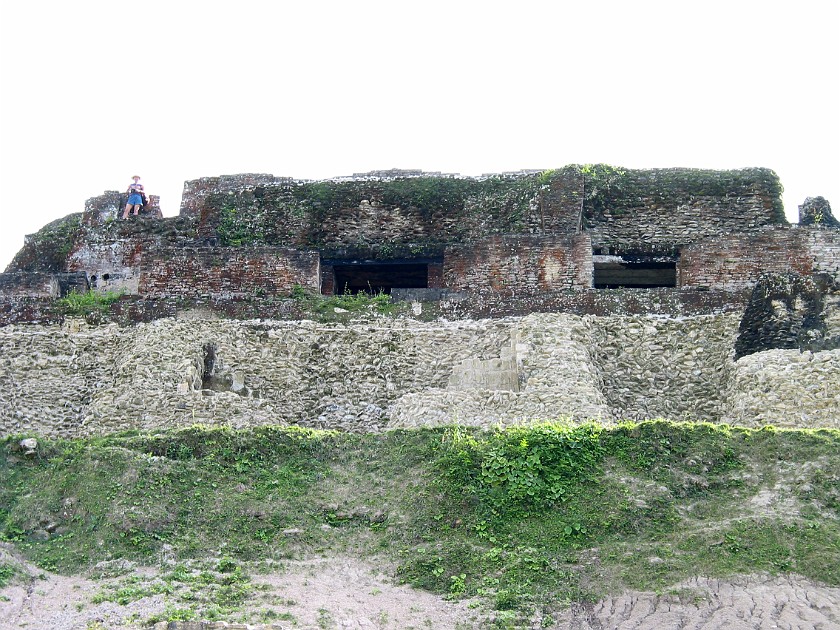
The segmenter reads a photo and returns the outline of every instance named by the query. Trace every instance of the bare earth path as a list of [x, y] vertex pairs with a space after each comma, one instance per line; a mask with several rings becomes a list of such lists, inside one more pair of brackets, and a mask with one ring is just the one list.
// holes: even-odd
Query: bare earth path
[[[628, 630], [632, 629], [689, 630], [757, 629], [840, 630], [840, 589], [816, 585], [796, 577], [746, 576], [727, 581], [695, 578], [669, 590], [669, 594], [628, 593], [600, 601], [593, 605], [576, 605], [556, 616], [553, 623], [538, 619], [525, 627], [585, 630]], [[282, 572], [252, 576], [256, 594], [247, 607], [252, 612], [271, 610], [274, 617], [264, 625], [253, 623], [252, 627], [275, 628], [361, 630], [390, 628], [396, 630], [422, 629], [461, 630], [488, 627], [493, 613], [464, 601], [450, 602], [431, 594], [398, 585], [371, 566], [354, 559], [336, 557], [286, 563]], [[0, 562], [13, 562], [30, 577], [12, 583], [0, 591], [0, 629], [71, 630], [94, 628], [136, 629], [144, 627], [141, 622], [166, 608], [162, 594], [148, 597], [122, 605], [112, 602], [90, 603], [95, 594], [119, 578], [93, 579], [46, 574], [18, 559], [7, 547], [0, 547]], [[151, 579], [153, 571], [141, 571]]]

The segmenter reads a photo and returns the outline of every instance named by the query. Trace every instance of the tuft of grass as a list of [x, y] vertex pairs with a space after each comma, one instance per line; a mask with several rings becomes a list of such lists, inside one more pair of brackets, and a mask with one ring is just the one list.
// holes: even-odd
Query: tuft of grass
[[397, 310], [398, 306], [393, 303], [390, 296], [382, 291], [360, 292], [355, 294], [348, 291], [344, 293], [331, 296], [324, 296], [308, 292], [299, 285], [295, 285], [290, 296], [297, 302], [299, 308], [322, 319], [335, 317], [335, 314], [343, 311], [352, 314], [368, 313], [391, 314]]
[[66, 297], [58, 299], [58, 304], [66, 315], [79, 316], [103, 315], [107, 313], [111, 304], [119, 300], [123, 293], [121, 292], [109, 291], [105, 293], [99, 293], [90, 289], [84, 293], [80, 293], [73, 289]]
[[13, 577], [17, 574], [17, 570], [11, 564], [0, 562], [0, 589], [1, 589], [8, 585], [11, 581]]

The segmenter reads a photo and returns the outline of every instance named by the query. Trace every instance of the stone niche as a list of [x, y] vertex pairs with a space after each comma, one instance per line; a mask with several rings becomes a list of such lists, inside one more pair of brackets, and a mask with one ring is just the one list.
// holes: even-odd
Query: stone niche
[[[253, 396], [255, 394], [245, 384], [245, 376], [242, 370], [231, 370], [227, 368], [217, 355], [218, 347], [212, 343], [206, 343], [202, 348], [203, 357], [200, 362], [201, 372], [200, 387], [201, 391], [218, 392], [233, 392], [245, 397]], [[196, 378], [194, 385], [198, 387], [199, 382]]]

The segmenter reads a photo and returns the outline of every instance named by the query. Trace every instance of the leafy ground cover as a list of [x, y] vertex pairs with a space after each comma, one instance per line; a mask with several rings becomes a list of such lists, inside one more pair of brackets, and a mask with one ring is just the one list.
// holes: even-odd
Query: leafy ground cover
[[[201, 427], [154, 434], [132, 433], [79, 440], [40, 440], [36, 456], [26, 456], [18, 446], [21, 436], [7, 438], [0, 449], [0, 535], [42, 568], [63, 573], [89, 573], [102, 563], [123, 560], [170, 567], [154, 587], [126, 583], [100, 596], [109, 601], [142, 596], [150, 587], [172, 596], [172, 618], [231, 618], [245, 600], [256, 596], [248, 574], [269, 563], [328, 554], [346, 554], [374, 558], [393, 569], [398, 580], [456, 599], [477, 598], [496, 608], [498, 626], [538, 613], [545, 619], [570, 602], [587, 602], [628, 588], [663, 591], [691, 576], [725, 577], [744, 573], [797, 574], [828, 585], [840, 585], [840, 431], [745, 429], [706, 424], [656, 421], [610, 427], [551, 423], [486, 432], [455, 427], [356, 435], [276, 426], [241, 430]], [[216, 604], [179, 594], [217, 591]]]

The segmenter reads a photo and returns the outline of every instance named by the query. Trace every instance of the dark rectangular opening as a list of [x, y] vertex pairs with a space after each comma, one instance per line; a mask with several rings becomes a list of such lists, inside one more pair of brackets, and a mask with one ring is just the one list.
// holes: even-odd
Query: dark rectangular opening
[[333, 263], [333, 267], [335, 279], [334, 290], [335, 294], [349, 293], [356, 294], [364, 292], [373, 294], [382, 293], [390, 294], [393, 288], [428, 288], [428, 264], [422, 263]]
[[676, 260], [673, 256], [625, 255], [593, 255], [593, 286], [600, 289], [623, 288], [650, 288], [677, 287]]

